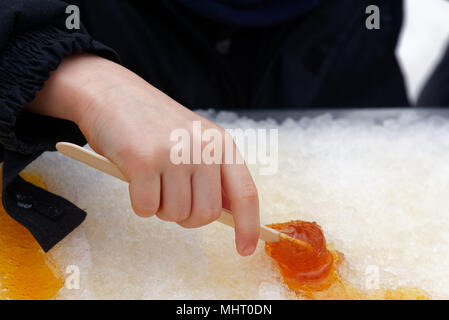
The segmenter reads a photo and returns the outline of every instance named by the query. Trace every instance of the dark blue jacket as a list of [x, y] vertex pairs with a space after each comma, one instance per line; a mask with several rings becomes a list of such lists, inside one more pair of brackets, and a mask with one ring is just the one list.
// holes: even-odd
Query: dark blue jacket
[[306, 12], [319, 4], [320, 0], [176, 0], [193, 12], [216, 22], [231, 26], [249, 26], [254, 27], [271, 25], [292, 19]]

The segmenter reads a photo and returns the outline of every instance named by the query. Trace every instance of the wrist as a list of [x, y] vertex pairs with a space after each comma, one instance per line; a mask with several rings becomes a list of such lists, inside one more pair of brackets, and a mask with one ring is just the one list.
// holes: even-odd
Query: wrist
[[61, 63], [56, 70], [51, 73], [42, 90], [37, 93], [35, 99], [26, 105], [26, 110], [37, 113], [53, 117], [72, 121], [79, 125], [84, 122], [87, 117], [95, 116], [96, 111], [101, 104], [95, 103], [107, 89], [109, 80], [113, 78], [108, 75], [108, 69], [117, 64], [110, 61], [88, 53], [83, 53], [66, 57]]
[[64, 96], [62, 106], [61, 117], [74, 122], [79, 126], [85, 122], [87, 118], [95, 117], [101, 104], [97, 102], [104, 94], [110, 77], [106, 74], [108, 65], [114, 63], [97, 56], [89, 54], [81, 54], [69, 57], [60, 65], [59, 85], [57, 86]]

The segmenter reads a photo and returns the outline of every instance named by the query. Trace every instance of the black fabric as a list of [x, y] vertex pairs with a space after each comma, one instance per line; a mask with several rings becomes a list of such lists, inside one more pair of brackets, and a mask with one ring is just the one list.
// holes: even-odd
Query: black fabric
[[[95, 41], [86, 33], [70, 33], [52, 26], [48, 26], [14, 36], [7, 44], [0, 53], [0, 101], [1, 105], [0, 122], [0, 142], [6, 149], [25, 154], [31, 154], [38, 151], [54, 149], [54, 145], [50, 145], [44, 140], [33, 139], [32, 143], [26, 143], [26, 135], [31, 136], [39, 134], [39, 130], [30, 130], [39, 128], [32, 127], [22, 131], [23, 139], [18, 139], [14, 129], [17, 120], [25, 104], [33, 99], [36, 92], [42, 88], [51, 71], [55, 70], [63, 58], [69, 54], [90, 51], [100, 54], [109, 52], [106, 47]], [[83, 136], [75, 126], [63, 126], [68, 123], [56, 119], [54, 123], [61, 123], [53, 129], [59, 129], [63, 132], [69, 130], [71, 135]], [[29, 124], [40, 125], [39, 121], [28, 121]], [[52, 134], [57, 137], [58, 132]]]
[[211, 20], [234, 26], [264, 26], [277, 23], [291, 19], [309, 10], [318, 4], [321, 0], [228, 0], [175, 0], [188, 8], [193, 12]]
[[427, 82], [422, 91], [418, 100], [418, 105], [426, 107], [449, 107], [449, 45], [442, 60], [438, 65]]
[[5, 161], [3, 169], [3, 185], [2, 200], [6, 211], [17, 221], [27, 228], [45, 251], [49, 250], [78, 226], [85, 219], [86, 213], [68, 201], [60, 197], [50, 193], [27, 182], [18, 175], [21, 170], [29, 163], [41, 154], [37, 153], [32, 156], [11, 152], [5, 152]]
[[[121, 57], [122, 64], [189, 108], [248, 109], [383, 107], [408, 105], [403, 79], [394, 53], [402, 20], [402, 0], [349, 0], [327, 1], [295, 19], [268, 27], [254, 28], [241, 28], [229, 27], [200, 17], [172, 0], [139, 1], [135, 0], [73, 0], [69, 2], [80, 6], [82, 23], [91, 36], [84, 30], [70, 32], [64, 28], [65, 4], [56, 0], [1, 0], [0, 5], [0, 142], [5, 160], [3, 198], [7, 212], [30, 230], [45, 250], [49, 249], [82, 221], [85, 213], [59, 198], [37, 189], [17, 178], [17, 173], [45, 150], [54, 150], [54, 143], [59, 140], [74, 141], [83, 145], [84, 140], [75, 124], [22, 112], [23, 106], [32, 99], [64, 56], [76, 52], [91, 51], [113, 60], [115, 49]], [[381, 30], [367, 30], [365, 26], [365, 7], [376, 3], [382, 11]], [[18, 205], [24, 198], [29, 205]]]
[[[179, 102], [193, 109], [204, 108], [231, 109], [255, 109], [361, 107], [409, 106], [402, 74], [394, 53], [402, 23], [402, 1], [380, 0], [376, 1], [358, 0], [323, 1], [321, 5], [294, 20], [264, 28], [234, 28], [210, 21], [190, 12], [176, 1], [138, 1], [82, 0], [77, 2], [80, 6], [84, 24], [94, 38], [115, 49], [120, 55], [122, 64]], [[381, 9], [381, 30], [367, 30], [365, 24], [365, 8], [376, 3]]]
[[55, 143], [59, 141], [69, 141], [82, 145], [86, 142], [77, 126], [71, 122], [24, 112], [23, 107], [34, 98], [35, 93], [43, 87], [51, 72], [55, 70], [65, 56], [81, 52], [92, 52], [117, 61], [117, 56], [113, 50], [92, 39], [84, 29], [72, 32], [65, 28], [65, 9], [67, 4], [60, 1], [46, 0], [2, 0], [0, 4], [0, 142], [1, 148], [0, 157], [4, 162], [3, 168], [2, 199], [6, 212], [14, 219], [28, 228], [45, 251], [49, 250], [82, 222], [85, 217], [85, 213], [69, 202], [29, 183], [19, 177], [18, 173], [43, 152], [49, 150], [55, 150]]

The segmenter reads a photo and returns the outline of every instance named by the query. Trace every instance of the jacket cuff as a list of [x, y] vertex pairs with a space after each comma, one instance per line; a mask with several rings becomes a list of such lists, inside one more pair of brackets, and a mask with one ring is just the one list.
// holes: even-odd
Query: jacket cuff
[[[58, 140], [58, 136], [71, 137], [85, 142], [79, 129], [72, 122], [46, 117], [38, 116], [32, 113], [22, 112], [24, 106], [34, 99], [36, 92], [43, 88], [45, 81], [50, 77], [50, 72], [56, 69], [64, 57], [75, 53], [90, 52], [118, 62], [118, 56], [113, 50], [92, 39], [86, 32], [75, 32], [71, 33], [52, 26], [48, 26], [34, 31], [23, 33], [12, 38], [0, 54], [0, 143], [5, 149], [24, 154], [32, 154], [46, 150], [54, 150], [54, 142]], [[42, 118], [52, 125], [43, 127]], [[37, 125], [44, 129], [42, 136]], [[30, 127], [34, 122], [35, 126]]]
[[24, 181], [18, 174], [44, 151], [54, 150], [57, 141], [67, 141], [82, 145], [86, 142], [77, 125], [72, 122], [22, 111], [25, 105], [33, 99], [37, 91], [43, 88], [45, 82], [49, 77], [51, 71], [55, 70], [65, 56], [75, 53], [90, 52], [118, 62], [116, 52], [94, 40], [84, 31], [73, 33], [50, 26], [13, 36], [0, 53], [0, 161], [4, 159], [2, 189], [2, 199], [5, 210], [10, 216], [28, 229], [46, 252], [72, 231], [84, 220], [86, 213], [68, 201]]

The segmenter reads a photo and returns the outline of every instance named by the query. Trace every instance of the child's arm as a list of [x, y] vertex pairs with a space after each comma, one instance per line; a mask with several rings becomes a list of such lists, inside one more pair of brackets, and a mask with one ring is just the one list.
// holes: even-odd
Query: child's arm
[[32, 102], [27, 105], [27, 110], [49, 116], [73, 121], [78, 125], [93, 149], [111, 160], [119, 167], [130, 182], [130, 193], [133, 209], [139, 216], [148, 217], [155, 214], [161, 219], [175, 222], [187, 228], [199, 227], [217, 219], [223, 206], [233, 210], [236, 226], [236, 243], [239, 254], [248, 255], [254, 251], [257, 242], [259, 229], [259, 214], [257, 190], [246, 166], [241, 164], [219, 165], [221, 164], [175, 165], [170, 160], [170, 151], [175, 142], [170, 142], [170, 135], [174, 129], [185, 129], [192, 134], [192, 123], [196, 120], [201, 121], [202, 129], [215, 128], [225, 137], [225, 130], [185, 108], [158, 90], [130, 71], [111, 61], [89, 54], [80, 54], [65, 58], [57, 70], [53, 72], [43, 88]]
[[[117, 61], [118, 57], [113, 50], [93, 39], [81, 24], [80, 29], [68, 29], [66, 25], [67, 13], [67, 3], [59, 0], [0, 0], [0, 161], [3, 161], [2, 173], [2, 202], [6, 212], [14, 219], [28, 229], [46, 252], [83, 222], [86, 213], [62, 198], [24, 182], [18, 175], [25, 167], [45, 151], [55, 150], [55, 142], [63, 140], [83, 144], [85, 140], [77, 126], [72, 122], [50, 117], [41, 116], [28, 112], [23, 112], [24, 106], [34, 98], [36, 92], [42, 88], [51, 71], [56, 69], [64, 57], [75, 53], [88, 52]], [[18, 196], [26, 196], [30, 204], [40, 203], [25, 209], [19, 205]]]

